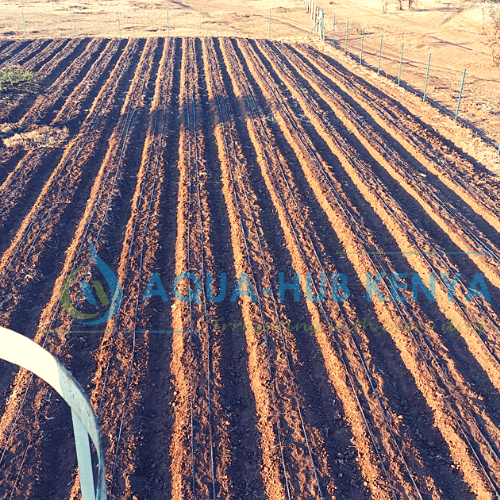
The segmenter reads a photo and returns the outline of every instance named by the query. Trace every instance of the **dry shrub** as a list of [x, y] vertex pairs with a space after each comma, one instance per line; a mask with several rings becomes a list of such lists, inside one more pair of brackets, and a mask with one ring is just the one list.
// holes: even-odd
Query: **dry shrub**
[[43, 126], [34, 130], [18, 133], [10, 137], [2, 139], [6, 147], [21, 147], [25, 149], [33, 149], [41, 147], [45, 147], [54, 146], [67, 139], [69, 135], [69, 130], [65, 127], [61, 129], [48, 126]]
[[2, 123], [4, 124], [0, 124], [0, 137], [9, 134], [14, 130], [20, 126], [16, 123]]
[[488, 40], [492, 53], [492, 58], [495, 65], [500, 65], [500, 6], [496, 5], [491, 5], [489, 11], [489, 15], [491, 23], [489, 28], [487, 31]]

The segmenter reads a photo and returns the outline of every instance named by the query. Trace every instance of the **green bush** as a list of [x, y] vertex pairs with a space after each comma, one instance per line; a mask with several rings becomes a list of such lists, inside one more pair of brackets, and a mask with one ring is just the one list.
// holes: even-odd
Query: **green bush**
[[35, 72], [29, 71], [24, 71], [18, 66], [10, 66], [0, 70], [0, 94], [27, 92], [35, 92], [38, 86], [38, 78]]

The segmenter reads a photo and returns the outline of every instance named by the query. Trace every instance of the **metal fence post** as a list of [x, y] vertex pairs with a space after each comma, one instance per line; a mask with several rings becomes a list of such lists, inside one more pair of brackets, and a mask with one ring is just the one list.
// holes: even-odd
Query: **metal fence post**
[[119, 38], [122, 38], [121, 32], [121, 28], [120, 13], [117, 13], [118, 26], [119, 30]]
[[361, 46], [360, 57], [360, 63], [362, 66], [363, 62], [363, 56], [364, 38], [364, 27], [362, 30]]
[[383, 34], [381, 34], [380, 42], [379, 53], [378, 64], [378, 68], [377, 73], [380, 74], [381, 58], [382, 50], [383, 38]]
[[334, 40], [335, 35], [336, 21], [336, 17], [334, 14], [333, 22], [332, 39], [332, 45], [335, 46], [335, 38]]
[[461, 85], [458, 102], [454, 120], [457, 121], [459, 113], [460, 105], [461, 102], [464, 85], [466, 74], [466, 69], [464, 69], [464, 71]]
[[401, 75], [403, 58], [404, 48], [404, 43], [402, 43], [401, 48], [401, 52], [400, 61], [398, 78], [397, 82], [398, 88], [400, 85]]
[[77, 37], [76, 23], [75, 14], [73, 11], [73, 22], [74, 36]]
[[25, 19], [24, 10], [22, 12], [23, 28], [24, 32], [24, 36], [26, 39], [27, 35], [27, 31]]
[[426, 100], [427, 89], [429, 76], [431, 59], [431, 53], [429, 53], [428, 65], [427, 67], [426, 78], [425, 82], [423, 98], [423, 102], [427, 101]]
[[347, 54], [348, 35], [348, 33], [349, 21], [346, 21], [346, 29], [345, 46], [345, 54]]

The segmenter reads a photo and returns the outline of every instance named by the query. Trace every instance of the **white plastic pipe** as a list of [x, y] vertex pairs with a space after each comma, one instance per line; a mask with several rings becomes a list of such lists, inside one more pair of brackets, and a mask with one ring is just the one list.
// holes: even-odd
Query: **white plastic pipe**
[[[72, 415], [82, 495], [83, 500], [106, 500], [106, 485], [104, 461], [104, 455], [101, 443], [97, 419], [90, 403], [80, 385], [67, 369], [53, 356], [46, 350], [36, 343], [20, 334], [0, 326], [0, 359], [7, 361], [25, 368], [41, 378], [54, 388], [70, 406]], [[98, 460], [98, 475], [96, 484], [94, 484], [89, 436], [97, 450]]]

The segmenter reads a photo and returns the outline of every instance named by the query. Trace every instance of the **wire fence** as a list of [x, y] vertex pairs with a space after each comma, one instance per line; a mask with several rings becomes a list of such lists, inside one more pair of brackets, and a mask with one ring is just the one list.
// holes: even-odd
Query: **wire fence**
[[[30, 9], [19, 11], [0, 21], [0, 37], [3, 31], [4, 37], [22, 39], [60, 37], [108, 37], [127, 38], [131, 37], [208, 36], [226, 37], [241, 36], [278, 40], [295, 39], [299, 40], [317, 36], [326, 44], [350, 57], [364, 67], [371, 70], [421, 97], [423, 103], [430, 103], [444, 113], [465, 124], [475, 126], [477, 120], [468, 113], [463, 114], [463, 107], [476, 100], [474, 107], [486, 112], [491, 109], [492, 124], [481, 123], [477, 129], [483, 135], [500, 151], [500, 133], [495, 132], [493, 122], [500, 111], [496, 97], [479, 99], [474, 94], [474, 84], [480, 80], [469, 68], [458, 68], [451, 61], [443, 63], [442, 56], [425, 50], [425, 44], [413, 39], [406, 40], [402, 34], [384, 33], [377, 29], [364, 27], [350, 19], [342, 19], [330, 12], [327, 16], [314, 0], [301, 0], [311, 22], [308, 27], [304, 20], [304, 15], [295, 9], [276, 8], [249, 14], [228, 10], [201, 12], [185, 8], [163, 9], [152, 3], [150, 8], [117, 12], [97, 10], [63, 11], [44, 16]], [[486, 60], [490, 55], [485, 48], [480, 56]], [[464, 46], [463, 50], [471, 50]]]
[[[393, 44], [388, 44], [387, 36], [384, 49], [384, 34], [378, 34], [371, 32], [365, 32], [365, 28], [349, 26], [349, 19], [342, 23], [334, 14], [330, 35], [325, 30], [325, 17], [324, 10], [319, 9], [313, 0], [302, 0], [314, 24], [313, 29], [324, 42], [329, 42], [333, 47], [342, 51], [347, 55], [358, 61], [360, 65], [370, 68], [396, 82], [399, 88], [404, 82], [403, 68], [411, 67], [425, 74], [425, 82], [421, 91], [415, 88], [411, 89], [422, 95], [422, 100], [426, 103], [430, 71], [431, 53], [429, 53], [427, 66], [417, 58], [405, 55], [404, 41], [400, 47], [399, 58]], [[457, 105], [454, 115], [455, 122], [458, 119], [465, 81], [466, 69], [464, 69], [457, 99]], [[400, 60], [395, 69], [395, 63]], [[405, 87], [410, 88], [408, 83]]]
[[303, 20], [303, 13], [296, 10], [291, 12], [286, 8], [278, 8], [262, 10], [247, 14], [240, 11], [216, 10], [201, 12], [186, 8], [177, 8], [171, 9], [157, 8], [137, 10], [130, 9], [123, 12], [70, 10], [44, 15], [38, 10], [25, 9], [17, 13], [11, 13], [0, 20], [0, 37], [14, 39], [92, 37], [109, 37], [113, 38], [186, 36], [249, 37], [255, 38], [278, 39], [290, 37], [306, 37], [308, 29]]
[[[484, 91], [477, 91], [475, 84], [482, 83], [483, 78], [465, 67], [459, 69], [453, 59], [449, 59], [449, 64], [443, 61], [442, 52], [435, 55], [434, 59], [431, 51], [426, 51], [424, 41], [410, 37], [407, 42], [404, 36], [392, 33], [387, 34], [373, 28], [365, 28], [349, 19], [342, 19], [333, 14], [326, 16], [323, 10], [319, 9], [313, 0], [302, 0], [306, 10], [311, 17], [314, 30], [322, 41], [367, 69], [386, 78], [398, 87], [411, 91], [422, 99], [423, 104], [430, 103], [444, 114], [472, 128], [481, 135], [488, 145], [495, 147], [500, 155], [499, 133], [492, 124], [482, 123], [478, 126], [471, 113], [463, 114], [463, 106], [466, 100], [470, 110], [490, 112], [493, 118], [500, 113], [498, 101], [492, 92], [489, 97]], [[471, 48], [450, 42], [455, 46], [474, 55], [481, 56], [485, 61], [492, 57], [485, 49], [482, 53], [472, 52]]]

